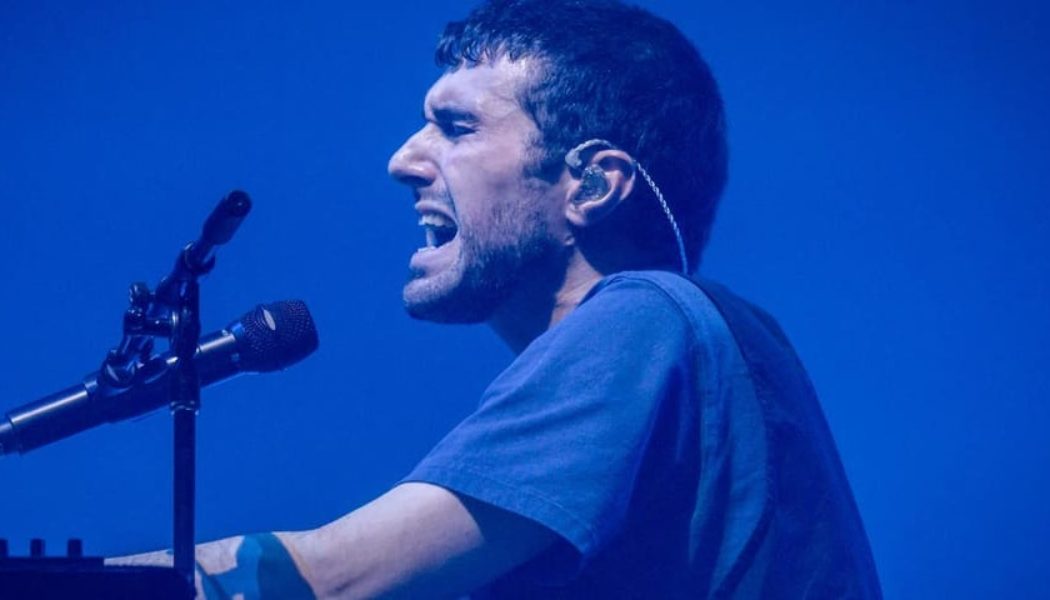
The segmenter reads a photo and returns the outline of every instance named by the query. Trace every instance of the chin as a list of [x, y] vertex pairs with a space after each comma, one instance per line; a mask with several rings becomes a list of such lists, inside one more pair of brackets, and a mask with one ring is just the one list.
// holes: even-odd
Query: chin
[[402, 296], [405, 310], [412, 318], [439, 323], [454, 324], [472, 324], [485, 322], [491, 317], [500, 303], [494, 296], [492, 287], [466, 285], [462, 277], [439, 277], [415, 277], [405, 285]]

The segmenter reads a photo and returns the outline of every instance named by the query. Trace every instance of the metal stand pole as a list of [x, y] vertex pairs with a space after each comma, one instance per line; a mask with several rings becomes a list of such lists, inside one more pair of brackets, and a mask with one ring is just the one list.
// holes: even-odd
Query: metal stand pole
[[174, 447], [174, 567], [178, 573], [192, 583], [195, 563], [194, 546], [195, 512], [194, 508], [195, 488], [195, 413], [187, 408], [174, 408], [174, 430], [175, 434]]
[[172, 382], [173, 387], [171, 407], [174, 425], [173, 484], [174, 501], [173, 510], [174, 567], [178, 573], [192, 583], [194, 578], [195, 556], [195, 458], [196, 418], [200, 405], [200, 383], [193, 357], [199, 342], [200, 331], [199, 310], [199, 289], [197, 281], [194, 277], [185, 282], [182, 297], [183, 302], [172, 339], [173, 350], [179, 358]]

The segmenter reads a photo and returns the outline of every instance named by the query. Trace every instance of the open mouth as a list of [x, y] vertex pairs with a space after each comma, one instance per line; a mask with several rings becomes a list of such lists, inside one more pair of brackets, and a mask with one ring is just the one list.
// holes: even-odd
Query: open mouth
[[425, 246], [421, 249], [436, 249], [446, 244], [454, 239], [458, 230], [456, 223], [448, 217], [442, 214], [434, 212], [426, 212], [421, 215], [418, 224], [423, 228], [425, 236]]

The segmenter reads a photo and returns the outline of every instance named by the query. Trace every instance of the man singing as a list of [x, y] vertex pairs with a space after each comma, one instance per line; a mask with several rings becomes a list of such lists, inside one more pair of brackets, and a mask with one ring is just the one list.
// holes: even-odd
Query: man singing
[[[722, 102], [712, 75], [696, 50], [673, 25], [644, 11], [607, 0], [491, 0], [445, 30], [435, 56], [445, 71], [425, 96], [422, 127], [390, 158], [389, 173], [411, 190], [425, 243], [412, 257], [403, 301], [413, 317], [448, 323], [489, 323], [517, 357], [485, 392], [476, 411], [460, 423], [392, 491], [317, 530], [236, 537], [197, 546], [198, 595], [208, 598], [455, 598], [875, 598], [881, 595], [868, 543], [836, 451], [810, 383], [784, 335], [770, 316], [715, 284], [689, 278], [699, 261], [727, 174]], [[171, 560], [161, 555], [142, 555], [113, 562]]]

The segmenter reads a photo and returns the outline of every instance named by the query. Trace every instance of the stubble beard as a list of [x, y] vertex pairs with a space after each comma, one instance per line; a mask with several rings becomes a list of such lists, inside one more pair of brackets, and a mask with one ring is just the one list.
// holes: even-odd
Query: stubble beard
[[461, 227], [458, 233], [460, 249], [453, 265], [428, 279], [423, 279], [420, 274], [412, 273], [403, 291], [403, 298], [406, 310], [411, 317], [432, 322], [465, 324], [486, 322], [503, 306], [522, 285], [529, 285], [529, 275], [546, 271], [555, 266], [560, 254], [558, 245], [551, 240], [544, 221], [538, 213], [517, 214], [517, 210], [494, 218], [493, 230], [487, 242], [468, 227]]

